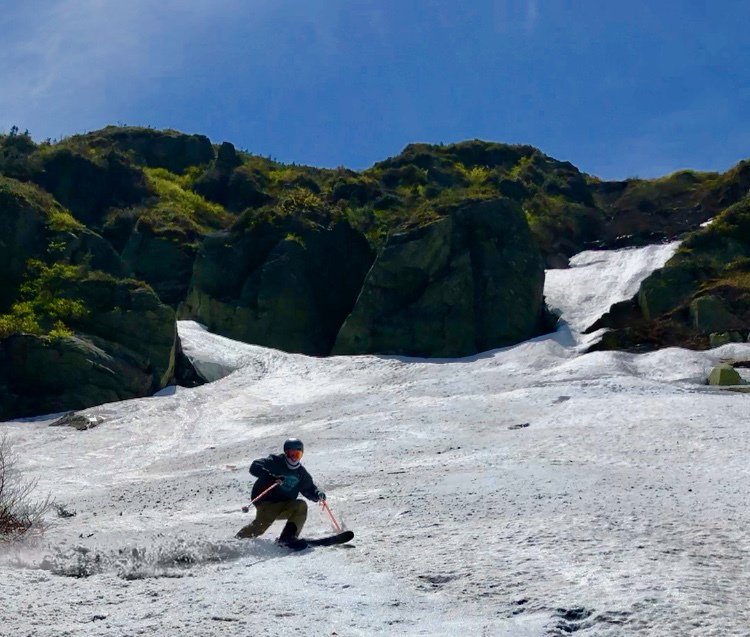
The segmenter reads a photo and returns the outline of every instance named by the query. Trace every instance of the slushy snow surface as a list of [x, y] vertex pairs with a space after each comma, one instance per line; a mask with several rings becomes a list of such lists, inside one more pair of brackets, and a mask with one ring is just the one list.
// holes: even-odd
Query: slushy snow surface
[[[375, 356], [312, 358], [235, 342], [209, 333], [193, 322], [178, 325], [185, 351], [217, 381], [195, 389], [174, 389], [156, 397], [100, 406], [82, 412], [103, 421], [93, 429], [49, 428], [52, 417], [0, 424], [20, 456], [20, 468], [74, 517], [50, 516], [51, 527], [42, 538], [0, 548], [0, 634], [11, 636], [419, 635], [532, 637], [547, 635], [680, 635], [721, 636], [750, 634], [750, 469], [750, 395], [709, 388], [704, 384], [711, 367], [722, 358], [750, 358], [750, 344], [735, 344], [704, 352], [670, 349], [639, 355], [614, 352], [583, 353], [585, 340], [578, 334], [617, 302], [632, 295], [643, 278], [672, 254], [675, 246], [583, 253], [569, 270], [547, 273], [547, 301], [563, 313], [558, 333], [460, 360], [422, 360]], [[307, 446], [303, 462], [326, 494], [335, 516], [356, 534], [352, 545], [289, 553], [273, 544], [282, 522], [258, 540], [234, 540], [235, 532], [253, 518], [240, 510], [250, 497], [250, 461], [277, 451], [287, 436], [301, 437]], [[332, 531], [326, 515], [311, 502], [305, 535], [323, 535]]]

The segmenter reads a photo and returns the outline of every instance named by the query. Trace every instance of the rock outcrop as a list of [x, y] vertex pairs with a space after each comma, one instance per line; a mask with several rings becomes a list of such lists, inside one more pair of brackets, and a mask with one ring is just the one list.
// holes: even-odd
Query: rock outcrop
[[122, 262], [110, 245], [98, 235], [79, 223], [51, 197], [31, 184], [0, 178], [0, 233], [3, 243], [0, 253], [0, 279], [3, 283], [0, 303], [0, 419], [87, 407], [112, 400], [148, 395], [165, 386], [174, 373], [176, 326], [173, 310], [162, 304], [150, 288], [136, 281], [122, 279]]
[[131, 276], [149, 283], [163, 302], [176, 308], [186, 297], [197, 249], [194, 244], [184, 241], [184, 237], [181, 233], [155, 232], [149, 224], [143, 220], [137, 221], [123, 250], [122, 255], [123, 264]]
[[365, 239], [346, 223], [318, 223], [287, 217], [252, 224], [249, 228], [209, 235], [203, 243], [197, 256], [190, 289], [179, 315], [205, 324], [210, 330], [235, 339], [294, 352], [316, 355], [328, 355], [341, 324], [350, 312], [374, 256]]
[[91, 312], [88, 317], [77, 322], [73, 335], [57, 338], [28, 334], [17, 334], [0, 341], [0, 419], [84, 408], [107, 402], [149, 395], [166, 385], [174, 373], [176, 327], [173, 310], [161, 304], [152, 291], [137, 284], [110, 280], [90, 280], [81, 285], [77, 292]]
[[419, 228], [391, 236], [372, 267], [353, 311], [339, 331], [333, 354], [376, 353], [439, 357], [459, 357], [519, 342], [540, 333], [544, 315], [543, 287], [544, 281], [543, 263], [520, 206], [508, 199], [468, 202], [449, 211], [444, 218]]
[[193, 190], [208, 200], [219, 204], [232, 211], [240, 211], [249, 207], [257, 207], [267, 203], [272, 199], [263, 191], [267, 184], [266, 179], [259, 171], [243, 166], [234, 146], [227, 142], [223, 142], [220, 146], [215, 159], [194, 183]]
[[45, 232], [49, 217], [45, 212], [45, 207], [54, 205], [50, 198], [45, 198], [42, 193], [15, 180], [0, 177], [0, 273], [2, 280], [0, 287], [0, 312], [7, 310], [15, 297], [29, 258], [42, 252], [47, 244]]
[[630, 304], [624, 304], [601, 319], [593, 327], [608, 327], [614, 329], [593, 349], [655, 349], [661, 347], [678, 346], [702, 349], [745, 340], [750, 332], [750, 199], [746, 198], [726, 209], [707, 226], [687, 235], [675, 256], [661, 269], [655, 272], [642, 282], [636, 299]]
[[[0, 338], [19, 338], [5, 353], [23, 367], [23, 352], [57, 352], [66, 361], [100, 350], [117, 361], [109, 366], [135, 394], [163, 382], [161, 371], [151, 380], [130, 372], [126, 331], [102, 335], [103, 324], [83, 324], [116, 311], [117, 305], [85, 308], [83, 294], [104, 271], [115, 289], [126, 275], [142, 281], [131, 290], [152, 288], [164, 303], [230, 337], [296, 352], [319, 355], [362, 352], [454, 357], [515, 343], [550, 328], [542, 300], [543, 274], [534, 244], [548, 267], [567, 267], [570, 256], [586, 249], [637, 245], [681, 237], [684, 245], [669, 265], [645, 281], [637, 297], [615, 307], [596, 324], [611, 329], [596, 347], [641, 350], [669, 346], [703, 348], [750, 337], [750, 161], [722, 173], [682, 171], [658, 179], [603, 182], [532, 147], [472, 140], [448, 145], [415, 144], [366, 170], [326, 169], [284, 163], [237, 149], [227, 141], [216, 147], [205, 136], [135, 127], [108, 127], [55, 142], [38, 144], [15, 128], [0, 138]], [[150, 331], [148, 313], [131, 310], [142, 334]], [[56, 298], [56, 279], [76, 282], [65, 297]], [[164, 333], [157, 348], [171, 350], [171, 337]]]
[[126, 207], [141, 201], [148, 193], [144, 175], [141, 171], [129, 164], [125, 157], [115, 151], [108, 151], [99, 157], [93, 158], [70, 148], [60, 148], [39, 155], [37, 168], [32, 176], [33, 181], [52, 194], [63, 206], [70, 210], [79, 221], [93, 228], [101, 228], [104, 222], [105, 213], [112, 207]]
[[159, 130], [137, 127], [120, 127], [110, 126], [73, 139], [93, 148], [102, 149], [113, 148], [130, 156], [134, 162], [156, 168], [164, 168], [174, 173], [179, 173], [191, 166], [209, 164], [214, 158], [214, 149], [209, 139], [205, 135], [187, 134], [172, 130]]

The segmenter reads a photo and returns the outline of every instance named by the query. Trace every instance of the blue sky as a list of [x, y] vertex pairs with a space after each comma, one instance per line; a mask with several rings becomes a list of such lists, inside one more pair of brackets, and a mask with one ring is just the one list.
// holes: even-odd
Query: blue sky
[[0, 132], [16, 124], [37, 139], [56, 138], [119, 123], [196, 132], [281, 161], [361, 169], [397, 153], [409, 142], [451, 142], [471, 138], [533, 145], [554, 157], [571, 161], [583, 171], [608, 179], [660, 176], [681, 168], [724, 170], [750, 154], [750, 3], [738, 0], [397, 0], [5, 0], [0, 13]]

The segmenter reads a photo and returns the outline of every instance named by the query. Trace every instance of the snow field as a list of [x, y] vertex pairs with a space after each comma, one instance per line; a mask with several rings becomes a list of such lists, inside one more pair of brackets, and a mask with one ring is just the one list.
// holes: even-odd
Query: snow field
[[[722, 358], [750, 358], [750, 344], [733, 344], [703, 353], [674, 349], [639, 355], [610, 352], [580, 353], [587, 341], [578, 334], [669, 254], [653, 248], [579, 255], [571, 269], [548, 277], [546, 292], [568, 321], [558, 332], [516, 346], [450, 362], [367, 356], [317, 359], [231, 342], [184, 321], [179, 327], [186, 353], [224, 376], [208, 386], [89, 409], [104, 422], [90, 431], [48, 427], [49, 419], [2, 424], [22, 458], [22, 469], [76, 515], [53, 520], [52, 529], [35, 543], [0, 549], [0, 625], [19, 635], [327, 635], [481, 635], [520, 637], [556, 635], [747, 635], [750, 615], [744, 592], [750, 589], [748, 395], [712, 389], [703, 384], [711, 367]], [[274, 452], [290, 434], [306, 441], [305, 465], [326, 493], [335, 514], [356, 534], [352, 545], [289, 554], [273, 544], [281, 522], [257, 541], [237, 541], [232, 535], [251, 518], [238, 510], [249, 499], [251, 459]], [[312, 502], [305, 534], [329, 533], [327, 519]], [[578, 288], [585, 280], [587, 309], [575, 318]], [[616, 294], [615, 281], [628, 281]]]

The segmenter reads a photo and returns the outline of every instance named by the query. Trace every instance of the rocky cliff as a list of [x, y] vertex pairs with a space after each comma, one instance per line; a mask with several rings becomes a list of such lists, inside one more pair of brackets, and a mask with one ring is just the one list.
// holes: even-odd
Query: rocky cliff
[[[567, 267], [569, 257], [584, 249], [632, 246], [684, 237], [683, 247], [669, 264], [646, 281], [637, 297], [616, 307], [599, 323], [611, 330], [597, 347], [635, 350], [673, 345], [701, 348], [748, 337], [748, 272], [747, 215], [750, 163], [742, 162], [724, 174], [683, 171], [654, 180], [602, 181], [532, 147], [474, 140], [448, 145], [410, 144], [403, 152], [362, 171], [287, 165], [239, 150], [227, 141], [215, 146], [205, 136], [133, 127], [111, 127], [55, 142], [36, 143], [26, 134], [0, 135], [0, 408], [2, 417], [149, 394], [169, 380], [174, 364], [175, 312], [234, 338], [301, 353], [394, 353], [422, 356], [462, 356], [517, 342], [551, 328], [542, 297], [544, 268]], [[72, 368], [83, 382], [68, 385]], [[37, 404], [30, 396], [39, 387]]]
[[542, 259], [520, 207], [509, 199], [468, 201], [445, 212], [442, 218], [410, 231], [390, 235], [368, 275], [352, 312], [339, 332], [333, 352], [338, 354], [381, 353], [417, 356], [459, 357], [523, 341], [541, 332], [545, 325], [543, 297], [544, 272]]

